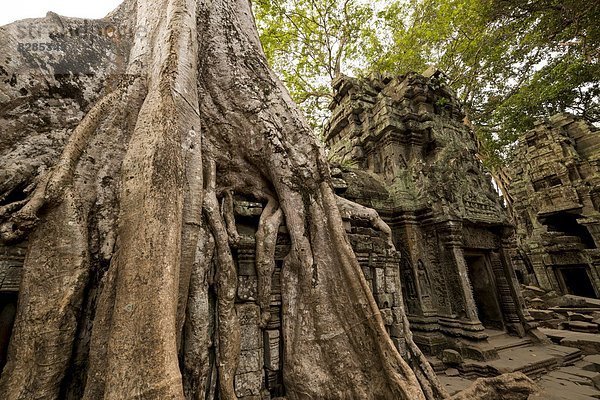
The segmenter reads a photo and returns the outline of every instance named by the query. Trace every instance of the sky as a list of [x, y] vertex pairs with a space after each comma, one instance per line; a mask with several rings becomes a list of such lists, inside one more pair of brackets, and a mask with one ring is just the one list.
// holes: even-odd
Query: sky
[[33, 18], [44, 17], [48, 11], [52, 11], [60, 15], [71, 17], [91, 18], [90, 19], [103, 17], [118, 6], [123, 0], [2, 0], [0, 11], [0, 26], [25, 18]]

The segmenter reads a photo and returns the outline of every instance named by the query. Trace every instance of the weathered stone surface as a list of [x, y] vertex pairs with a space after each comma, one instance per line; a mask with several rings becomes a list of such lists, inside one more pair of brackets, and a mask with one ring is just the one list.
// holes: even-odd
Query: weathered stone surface
[[585, 356], [583, 360], [586, 364], [583, 368], [586, 370], [596, 372], [600, 372], [600, 354], [597, 354], [593, 355], [589, 355]]
[[240, 322], [241, 346], [242, 351], [247, 351], [261, 349], [262, 345], [262, 336], [259, 327], [259, 309], [258, 305], [251, 303], [242, 303], [235, 306], [237, 310]]
[[597, 333], [598, 331], [598, 326], [597, 324], [579, 321], [569, 321], [564, 324], [568, 325], [569, 329], [574, 331], [576, 332], [580, 332]]
[[[441, 81], [441, 72], [431, 72], [424, 75], [412, 73], [399, 76], [372, 76], [362, 79], [342, 77], [334, 82], [335, 97], [331, 104], [332, 118], [326, 129], [326, 140], [336, 177], [347, 182], [337, 192], [345, 198], [376, 209], [393, 231], [395, 244], [402, 256], [399, 273], [382, 272], [373, 258], [369, 278], [379, 306], [400, 305], [400, 298], [387, 301], [387, 294], [392, 293], [399, 277], [403, 302], [415, 331], [415, 337], [426, 351], [437, 353], [444, 347], [438, 341], [446, 339], [448, 346], [458, 337], [483, 339], [483, 325], [503, 330], [506, 326], [523, 333], [527, 316], [517, 311], [524, 306], [515, 285], [510, 257], [512, 253], [511, 228], [508, 216], [497, 193], [492, 187], [490, 176], [477, 158], [477, 144], [473, 132], [464, 122], [464, 114], [455, 96]], [[367, 252], [380, 246], [365, 230], [356, 228], [351, 232], [366, 235], [351, 240], [355, 250]], [[434, 319], [426, 320], [433, 315], [443, 318], [451, 326], [452, 336], [436, 339], [435, 344], [423, 333], [435, 330], [443, 337], [449, 330]], [[477, 302], [485, 312], [477, 314]]]
[[391, 325], [395, 322], [394, 321], [392, 313], [392, 310], [388, 308], [381, 310], [381, 314], [385, 325]]
[[527, 310], [532, 317], [537, 320], [544, 321], [551, 319], [556, 318], [556, 314], [552, 311], [548, 310], [529, 309]]
[[[519, 272], [522, 280], [546, 290], [553, 290], [563, 294], [574, 294], [589, 297], [598, 297], [600, 290], [598, 270], [599, 262], [597, 248], [600, 243], [600, 182], [598, 178], [600, 153], [600, 136], [597, 128], [568, 114], [562, 113], [545, 120], [540, 120], [535, 128], [522, 135], [515, 150], [507, 172], [508, 182], [507, 187], [517, 230], [520, 252]], [[526, 290], [535, 290], [533, 286]]]
[[526, 291], [528, 290], [529, 291], [539, 294], [545, 294], [546, 292], [547, 291], [536, 286], [528, 285], [529, 286], [524, 286], [523, 290]]
[[238, 275], [238, 298], [243, 301], [256, 301], [258, 293], [257, 280], [256, 276], [250, 276]]
[[237, 397], [256, 396], [260, 396], [261, 389], [262, 385], [262, 371], [260, 372], [256, 372], [237, 374], [235, 378], [235, 392]]
[[463, 359], [461, 355], [458, 351], [451, 349], [446, 349], [442, 351], [441, 357], [442, 361], [444, 364], [453, 365], [458, 365], [462, 363]]
[[[2, 53], [0, 60], [0, 79], [2, 83], [0, 93], [1, 112], [0, 123], [0, 192], [15, 199], [23, 199], [32, 191], [34, 178], [54, 165], [72, 132], [99, 97], [105, 94], [103, 88], [107, 82], [125, 73], [119, 60], [128, 52], [132, 41], [126, 36], [132, 32], [129, 19], [119, 17], [122, 9], [103, 20], [93, 21], [59, 16], [51, 12], [44, 18], [19, 21], [0, 28], [0, 46]], [[107, 164], [112, 154], [88, 154], [95, 162]], [[114, 36], [107, 34], [107, 26], [118, 29]], [[38, 48], [40, 43], [44, 43], [44, 49]]]
[[564, 346], [576, 348], [580, 349], [585, 355], [595, 355], [600, 354], [600, 335], [596, 334], [581, 332], [573, 332], [566, 330], [546, 329], [542, 327], [541, 331], [554, 341], [559, 343]]
[[567, 312], [567, 317], [569, 321], [591, 322], [593, 321], [593, 317], [579, 313], [571, 312]]
[[263, 362], [263, 357], [262, 350], [259, 349], [255, 350], [242, 351], [240, 354], [239, 365], [238, 364], [237, 374], [241, 374], [245, 373], [262, 371]]
[[512, 373], [493, 378], [485, 379], [478, 379], [473, 386], [471, 386], [466, 390], [455, 396], [453, 400], [468, 400], [474, 398], [484, 400], [524, 400], [528, 399], [529, 395], [536, 393], [539, 389], [532, 380], [528, 378], [522, 373]]
[[[261, 398], [276, 397], [285, 392], [283, 384], [283, 361], [281, 355], [283, 347], [281, 277], [283, 262], [289, 251], [289, 237], [286, 229], [280, 228], [275, 251], [275, 269], [271, 278], [270, 318], [263, 330], [259, 325], [260, 309], [257, 304], [258, 288], [258, 279], [255, 260], [256, 252], [254, 239], [246, 234], [255, 232], [258, 221], [256, 209], [262, 210], [264, 206], [256, 204], [249, 206], [250, 202], [237, 198], [234, 201], [234, 214], [236, 218], [244, 221], [244, 225], [239, 225], [238, 230], [242, 237], [237, 249], [238, 283], [236, 305], [240, 319], [242, 356], [236, 376], [236, 392], [240, 398], [250, 399], [255, 397], [258, 389], [262, 390]], [[380, 304], [382, 316], [388, 330], [397, 335], [393, 340], [397, 348], [405, 355], [406, 351], [402, 321], [402, 310], [394, 305], [403, 303], [400, 299], [401, 289], [397, 274], [399, 256], [396, 252], [389, 249], [380, 232], [372, 228], [369, 221], [350, 218], [345, 221], [350, 241], [366, 278], [374, 285], [373, 289], [376, 301]], [[264, 379], [259, 379], [254, 373], [264, 373]], [[256, 369], [258, 361], [261, 367]], [[262, 386], [255, 386], [260, 381]]]
[[277, 371], [281, 368], [280, 357], [280, 351], [281, 341], [280, 332], [277, 330], [266, 330], [264, 339], [265, 351], [264, 364], [266, 368], [272, 371]]

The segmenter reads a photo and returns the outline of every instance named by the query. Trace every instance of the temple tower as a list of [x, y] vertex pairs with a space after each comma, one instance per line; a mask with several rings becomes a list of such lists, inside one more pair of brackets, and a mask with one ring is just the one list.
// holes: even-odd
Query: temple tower
[[331, 106], [333, 117], [326, 129], [326, 142], [331, 160], [340, 167], [333, 171], [339, 182], [338, 193], [352, 200], [376, 209], [393, 230], [396, 248], [401, 252], [400, 273], [404, 298], [415, 340], [425, 351], [435, 354], [448, 347], [455, 348], [467, 356], [484, 359], [495, 357], [494, 351], [486, 345], [488, 336], [500, 330], [523, 336], [530, 328], [530, 318], [524, 310], [511, 259], [515, 250], [513, 228], [501, 200], [477, 155], [477, 145], [473, 132], [464, 122], [465, 116], [456, 98], [442, 83], [443, 75], [433, 70], [423, 75], [414, 73], [400, 76], [373, 76], [366, 79], [340, 78], [334, 83], [335, 97]]

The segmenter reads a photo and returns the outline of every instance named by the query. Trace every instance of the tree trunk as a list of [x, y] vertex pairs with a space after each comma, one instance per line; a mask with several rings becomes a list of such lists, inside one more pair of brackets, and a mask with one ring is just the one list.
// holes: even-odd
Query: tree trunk
[[[256, 236], [262, 325], [268, 323], [268, 302], [277, 228], [284, 220], [291, 238], [291, 250], [284, 263], [282, 291], [283, 301], [284, 383], [288, 399], [440, 399], [449, 397], [406, 330], [411, 366], [403, 360], [385, 330], [382, 318], [346, 236], [324, 154], [286, 90], [268, 67], [259, 42], [248, 0], [138, 0], [131, 15], [136, 34], [121, 82], [97, 103], [72, 134], [59, 162], [40, 180], [27, 202], [4, 209], [2, 233], [5, 240], [16, 240], [29, 232], [29, 246], [9, 359], [0, 380], [0, 393], [4, 399], [58, 399], [67, 391], [85, 399], [235, 399], [234, 378], [240, 353], [240, 328], [235, 306], [237, 275], [230, 245], [237, 241], [230, 200], [233, 192], [268, 202]], [[91, 333], [79, 390], [67, 387], [82, 331], [83, 309], [91, 303]], [[390, 231], [373, 212], [345, 203], [343, 209], [367, 214], [377, 228]], [[95, 154], [107, 164], [89, 162], [83, 154]]]

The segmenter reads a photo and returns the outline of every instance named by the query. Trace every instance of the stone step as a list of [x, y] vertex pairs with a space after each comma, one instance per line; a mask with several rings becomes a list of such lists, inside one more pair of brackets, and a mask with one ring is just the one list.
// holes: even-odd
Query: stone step
[[590, 314], [596, 312], [600, 312], [600, 308], [598, 307], [562, 307], [556, 306], [558, 307], [550, 307], [549, 310], [553, 312], [562, 314], [566, 316], [568, 316], [570, 312], [571, 313]]
[[572, 295], [564, 295], [555, 299], [556, 305], [564, 309], [569, 311], [580, 310], [575, 312], [580, 312], [586, 309], [594, 309], [592, 308], [600, 309], [600, 300], [591, 298]]
[[426, 357], [432, 368], [436, 373], [443, 373], [448, 367], [437, 357], [428, 355]]
[[581, 360], [583, 356], [582, 350], [576, 348], [558, 345], [546, 345], [545, 348], [547, 352], [555, 357], [558, 361], [559, 365], [570, 365]]
[[[502, 331], [494, 331], [486, 330], [485, 332], [489, 335], [488, 340], [490, 346], [494, 348], [497, 352], [504, 350], [515, 348], [524, 347], [532, 344], [532, 340], [528, 337], [524, 337], [512, 336]], [[488, 332], [493, 332], [491, 334]]]
[[[529, 339], [523, 339], [502, 334], [494, 334], [492, 340], [509, 347], [498, 351], [498, 359], [487, 361], [478, 361], [466, 358], [462, 364], [452, 367], [457, 369], [462, 377], [472, 379], [480, 377], [490, 377], [511, 372], [522, 372], [532, 378], [537, 378], [551, 371], [564, 366], [570, 366], [582, 359], [582, 353], [579, 349], [553, 344], [531, 344]], [[435, 372], [443, 375], [448, 368], [438, 357], [427, 357]], [[589, 371], [580, 373], [585, 376]], [[591, 364], [593, 360], [589, 360], [587, 364]]]
[[558, 343], [564, 346], [572, 347], [580, 349], [583, 353], [587, 355], [600, 354], [600, 335], [598, 334], [575, 332], [564, 330], [560, 330], [543, 328], [539, 328], [540, 331], [550, 338], [553, 342]]
[[544, 321], [551, 320], [556, 318], [556, 313], [551, 310], [531, 309], [527, 309], [527, 311], [531, 316], [533, 318], [536, 320], [540, 321]]
[[505, 343], [495, 346], [495, 350], [499, 351], [524, 347], [526, 347], [532, 344], [532, 343], [531, 339], [526, 338], [522, 338], [519, 340], [506, 341]]

